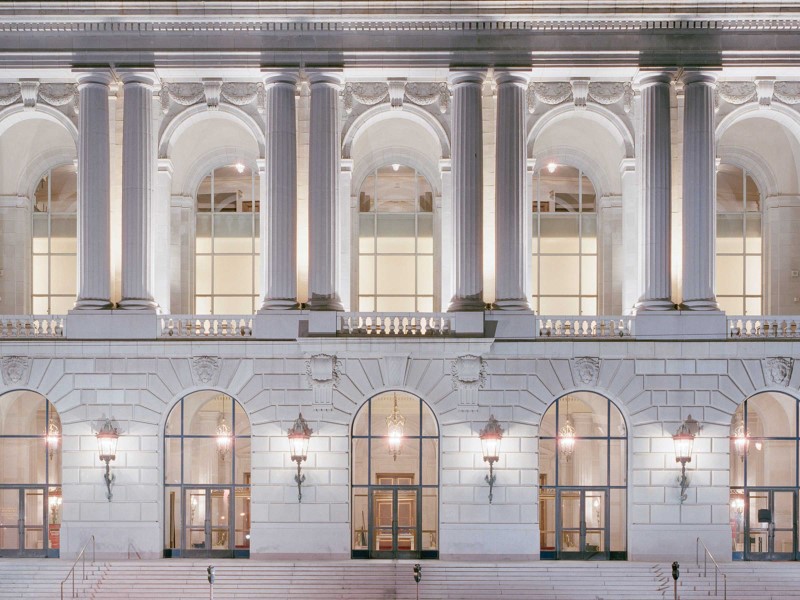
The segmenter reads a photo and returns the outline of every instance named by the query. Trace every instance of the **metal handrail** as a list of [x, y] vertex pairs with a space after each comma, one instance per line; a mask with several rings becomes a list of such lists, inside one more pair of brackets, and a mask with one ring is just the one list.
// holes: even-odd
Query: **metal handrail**
[[696, 547], [696, 566], [699, 570], [699, 556], [700, 546], [702, 545], [704, 552], [704, 568], [703, 577], [707, 577], [707, 565], [708, 559], [710, 557], [715, 569], [715, 588], [714, 592], [715, 596], [718, 596], [718, 576], [721, 574], [723, 578], [723, 599], [727, 600], [727, 575], [721, 571], [720, 567], [707, 547], [701, 539], [697, 536]]
[[64, 585], [71, 576], [72, 578], [72, 599], [77, 597], [75, 590], [75, 579], [74, 574], [78, 561], [82, 560], [82, 580], [86, 581], [85, 558], [85, 550], [91, 541], [92, 547], [92, 559], [91, 564], [94, 564], [95, 560], [95, 536], [93, 534], [83, 545], [70, 570], [66, 576], [62, 581], [60, 585], [61, 596], [61, 600], [64, 600]]
[[127, 552], [129, 561], [131, 558], [131, 550], [135, 554], [137, 559], [141, 560], [141, 556], [139, 552], [136, 548], [133, 543], [129, 541], [128, 548]]

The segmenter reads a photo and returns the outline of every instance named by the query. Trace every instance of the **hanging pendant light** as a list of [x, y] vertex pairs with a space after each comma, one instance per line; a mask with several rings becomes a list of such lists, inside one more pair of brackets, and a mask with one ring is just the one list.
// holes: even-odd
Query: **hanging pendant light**
[[388, 448], [395, 462], [401, 451], [404, 433], [405, 417], [400, 414], [397, 405], [397, 397], [394, 393], [394, 404], [392, 413], [386, 419]]
[[217, 449], [219, 454], [220, 460], [224, 461], [232, 445], [232, 435], [231, 430], [226, 421], [224, 414], [220, 414], [216, 434]]
[[749, 439], [746, 433], [744, 425], [743, 418], [739, 415], [735, 423], [733, 434], [735, 450], [741, 461], [743, 462], [749, 445]]
[[566, 399], [567, 414], [564, 425], [559, 429], [558, 440], [558, 444], [561, 455], [565, 461], [569, 461], [571, 458], [574, 451], [576, 430], [571, 421], [569, 411], [569, 403], [570, 399], [568, 396]]

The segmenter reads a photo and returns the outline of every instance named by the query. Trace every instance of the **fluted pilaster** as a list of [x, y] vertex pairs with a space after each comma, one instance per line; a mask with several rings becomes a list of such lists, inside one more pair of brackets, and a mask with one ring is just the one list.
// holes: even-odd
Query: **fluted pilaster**
[[109, 119], [109, 87], [114, 79], [109, 69], [77, 72], [79, 96], [78, 191], [78, 296], [75, 306], [75, 310], [111, 309], [110, 294], [110, 142]]
[[152, 109], [154, 88], [158, 82], [154, 72], [124, 72], [120, 73], [124, 86], [122, 192], [122, 279], [120, 309], [135, 310], [154, 310], [158, 307], [154, 299], [154, 270], [152, 250], [152, 221], [155, 190], [155, 162], [156, 156]]
[[269, 74], [265, 79], [266, 109], [266, 126], [265, 130], [266, 146], [265, 176], [266, 182], [266, 205], [261, 211], [261, 243], [263, 278], [265, 285], [265, 295], [261, 310], [281, 310], [297, 308], [296, 262], [297, 208], [297, 171], [296, 148], [297, 141], [295, 95], [298, 77], [293, 71]]
[[715, 204], [716, 200], [715, 133], [714, 97], [716, 78], [712, 74], [689, 70], [683, 75], [684, 91], [683, 187], [683, 265], [682, 274], [683, 300], [682, 307], [688, 310], [719, 310], [715, 295], [715, 251], [716, 223]]
[[652, 73], [641, 76], [637, 83], [641, 93], [641, 146], [640, 150], [641, 236], [640, 282], [641, 290], [636, 306], [637, 311], [659, 311], [675, 309], [671, 296], [670, 249], [671, 166], [670, 105], [670, 75], [666, 73]]
[[309, 74], [310, 91], [309, 196], [309, 227], [310, 243], [309, 266], [309, 307], [314, 310], [341, 311], [342, 306], [336, 285], [337, 252], [336, 219], [338, 204], [338, 179], [340, 168], [338, 100], [342, 79], [338, 73], [319, 72]]
[[496, 309], [513, 311], [531, 310], [525, 292], [525, 236], [528, 229], [526, 225], [529, 215], [529, 205], [525, 197], [526, 154], [525, 137], [525, 121], [527, 80], [523, 76], [507, 72], [496, 73], [497, 98], [495, 191], [496, 197]]
[[483, 310], [483, 271], [482, 204], [483, 170], [482, 149], [482, 95], [483, 73], [474, 71], [452, 73], [448, 79], [452, 90], [452, 123], [451, 127], [453, 210], [455, 250], [455, 293], [447, 310], [452, 311]]

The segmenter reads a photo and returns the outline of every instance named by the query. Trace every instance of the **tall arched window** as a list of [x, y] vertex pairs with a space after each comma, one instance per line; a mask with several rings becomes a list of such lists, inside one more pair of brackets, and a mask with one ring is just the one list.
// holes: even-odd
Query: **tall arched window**
[[0, 556], [58, 556], [60, 545], [61, 504], [61, 422], [53, 405], [38, 393], [27, 391], [13, 391], [0, 396], [0, 495]]
[[250, 540], [251, 429], [248, 417], [237, 401], [225, 394], [208, 390], [193, 393], [180, 400], [171, 411], [166, 424], [164, 441], [165, 447], [165, 557], [189, 556], [249, 557]]
[[412, 168], [397, 163], [379, 168], [365, 179], [359, 192], [358, 274], [357, 279], [358, 311], [433, 312], [438, 302], [434, 271], [433, 190], [428, 181]]
[[794, 397], [778, 392], [765, 392], [753, 396], [740, 405], [732, 420], [730, 442], [730, 517], [734, 558], [748, 560], [798, 560], [798, 527], [797, 516], [800, 479], [798, 475], [798, 401]]
[[532, 257], [531, 265], [532, 307], [538, 314], [573, 315], [596, 315], [598, 305], [598, 265], [596, 200], [594, 186], [586, 175], [574, 167], [549, 163], [534, 176], [533, 186]]
[[542, 559], [626, 559], [627, 428], [619, 409], [605, 397], [589, 392], [577, 392], [559, 399], [548, 408], [542, 419], [539, 447], [540, 475], [539, 501], [540, 550]]
[[763, 308], [762, 275], [762, 228], [760, 192], [754, 180], [747, 171], [733, 165], [721, 164], [717, 172], [717, 192], [716, 287], [718, 302], [723, 310], [733, 315], [761, 315]]
[[197, 314], [253, 314], [260, 304], [259, 188], [256, 173], [240, 163], [214, 169], [201, 183], [197, 191], [196, 203], [197, 209], [195, 259], [195, 309]]
[[50, 169], [44, 175], [35, 188], [32, 217], [32, 312], [39, 315], [52, 314], [64, 314], [73, 307], [77, 293], [77, 174], [74, 165], [69, 164]]
[[439, 434], [437, 422], [430, 408], [418, 397], [402, 392], [386, 392], [373, 397], [360, 408], [353, 422], [351, 455], [352, 459], [352, 558], [438, 558], [438, 530]]

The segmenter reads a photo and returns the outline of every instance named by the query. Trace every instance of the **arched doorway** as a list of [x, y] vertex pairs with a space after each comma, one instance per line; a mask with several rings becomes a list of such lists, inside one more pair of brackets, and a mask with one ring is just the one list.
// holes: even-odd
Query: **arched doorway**
[[386, 392], [373, 397], [361, 407], [354, 420], [352, 430], [352, 558], [438, 558], [439, 433], [436, 419], [428, 405], [416, 396], [403, 392]]
[[21, 390], [7, 393], [0, 397], [0, 501], [0, 557], [58, 557], [60, 544], [61, 499], [61, 421], [53, 405], [45, 398], [36, 392]]
[[540, 551], [542, 559], [622, 560], [627, 558], [626, 522], [627, 464], [627, 429], [620, 410], [605, 397], [589, 392], [576, 392], [560, 398], [547, 409], [542, 420], [539, 445], [540, 479], [539, 501]]
[[164, 439], [165, 451], [165, 557], [249, 557], [250, 529], [251, 432], [249, 419], [243, 409], [231, 396], [215, 391], [205, 390], [192, 393], [181, 399], [173, 408], [166, 422]]
[[742, 560], [798, 560], [798, 401], [794, 397], [778, 392], [763, 392], [745, 400], [734, 415], [731, 427], [730, 472], [730, 513], [733, 558]]

